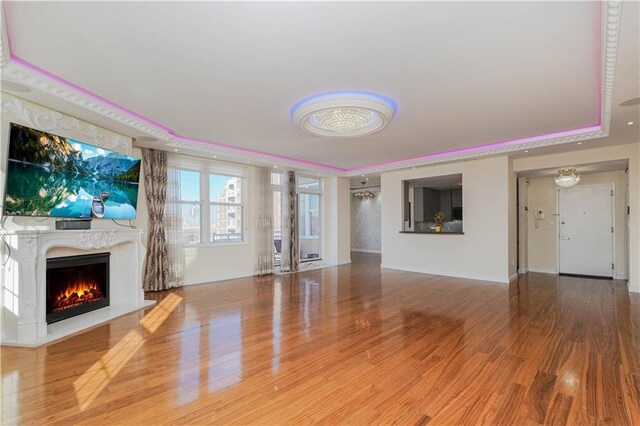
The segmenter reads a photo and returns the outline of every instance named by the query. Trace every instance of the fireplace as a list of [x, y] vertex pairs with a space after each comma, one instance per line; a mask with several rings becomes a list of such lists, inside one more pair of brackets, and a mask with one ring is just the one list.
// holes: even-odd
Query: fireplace
[[85, 255], [64, 257], [47, 259], [46, 282], [46, 322], [49, 324], [104, 307], [109, 306], [109, 262], [110, 252]]

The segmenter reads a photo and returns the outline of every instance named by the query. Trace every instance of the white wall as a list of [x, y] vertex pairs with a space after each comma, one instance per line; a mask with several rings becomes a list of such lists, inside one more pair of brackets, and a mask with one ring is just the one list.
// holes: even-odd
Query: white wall
[[380, 190], [368, 190], [374, 194], [375, 198], [351, 198], [351, 251], [380, 252], [381, 248], [381, 214], [382, 198]]
[[[244, 229], [245, 241], [240, 243], [233, 243], [213, 245], [209, 244], [198, 244], [186, 246], [184, 250], [185, 258], [185, 273], [184, 280], [186, 285], [198, 284], [250, 276], [254, 275], [255, 269], [255, 237], [257, 218], [257, 212], [255, 207], [257, 203], [256, 184], [257, 176], [255, 167], [248, 167], [245, 182], [246, 202], [243, 210], [244, 218]], [[143, 201], [145, 208], [140, 210], [140, 224], [146, 228], [148, 215], [142, 216], [142, 212], [146, 213], [146, 201]]]
[[[509, 227], [510, 223], [510, 202], [515, 203], [515, 199], [511, 197], [509, 180], [512, 175], [509, 157], [499, 157], [391, 172], [382, 174], [382, 190], [384, 197], [382, 204], [382, 267], [387, 268], [507, 283], [510, 277], [510, 269], [515, 269], [515, 256], [510, 257]], [[402, 180], [463, 173], [463, 207], [464, 235], [398, 233], [402, 228]]]
[[[545, 178], [528, 179], [526, 204], [528, 208], [526, 215], [522, 218], [528, 229], [526, 242], [528, 255], [527, 264], [530, 271], [538, 272], [557, 273], [558, 269], [557, 258], [557, 217], [553, 215], [557, 213], [557, 187], [552, 176]], [[627, 254], [626, 233], [627, 229], [626, 196], [627, 174], [623, 171], [583, 174], [579, 185], [600, 184], [613, 184], [615, 188], [615, 208], [614, 212], [615, 224], [614, 236], [615, 240], [615, 279], [627, 279]], [[539, 227], [535, 229], [534, 210], [545, 210], [545, 220], [539, 221]]]
[[629, 290], [640, 293], [640, 142], [632, 144], [600, 148], [542, 156], [520, 158], [513, 161], [514, 172], [519, 172], [552, 168], [558, 168], [581, 164], [585, 164], [624, 159], [628, 160], [629, 204], [630, 208], [629, 223], [629, 243]]
[[324, 262], [330, 265], [337, 265], [346, 264], [351, 262], [350, 251], [351, 243], [350, 220], [351, 199], [349, 178], [345, 178], [325, 177], [323, 181], [323, 258]]

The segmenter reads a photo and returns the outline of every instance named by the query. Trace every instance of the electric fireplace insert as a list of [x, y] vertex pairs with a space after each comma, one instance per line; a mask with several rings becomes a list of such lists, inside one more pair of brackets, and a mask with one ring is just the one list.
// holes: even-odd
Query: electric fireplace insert
[[46, 288], [46, 322], [49, 324], [104, 307], [109, 306], [109, 261], [110, 253], [99, 253], [85, 255], [54, 258], [47, 259]]

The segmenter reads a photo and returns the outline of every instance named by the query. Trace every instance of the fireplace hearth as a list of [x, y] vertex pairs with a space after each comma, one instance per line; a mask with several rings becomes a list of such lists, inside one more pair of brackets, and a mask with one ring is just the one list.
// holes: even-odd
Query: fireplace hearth
[[109, 262], [110, 252], [85, 255], [64, 257], [47, 259], [46, 284], [46, 323], [50, 324], [97, 309], [109, 306]]

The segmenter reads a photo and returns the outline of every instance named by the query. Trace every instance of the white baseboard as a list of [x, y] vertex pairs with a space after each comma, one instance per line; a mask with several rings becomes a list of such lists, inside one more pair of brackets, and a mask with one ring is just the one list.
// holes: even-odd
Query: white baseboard
[[237, 273], [236, 272], [232, 273], [218, 274], [208, 276], [194, 277], [185, 279], [184, 286], [216, 282], [221, 281], [240, 278], [244, 278], [253, 276], [253, 274], [241, 273]]
[[527, 268], [519, 268], [518, 270], [518, 274], [526, 274], [528, 272]]
[[381, 250], [362, 249], [358, 248], [352, 248], [351, 251], [356, 252], [370, 253], [381, 254]]
[[640, 285], [637, 285], [633, 286], [629, 285], [629, 292], [636, 293], [640, 294]]
[[512, 282], [518, 279], [518, 275], [520, 274], [517, 273], [512, 274], [509, 278], [509, 282]]
[[528, 272], [542, 273], [551, 274], [558, 274], [558, 271], [554, 269], [548, 268], [535, 268], [529, 267], [528, 270]]
[[498, 276], [479, 274], [463, 274], [440, 271], [435, 271], [422, 268], [408, 267], [400, 265], [389, 264], [382, 262], [381, 268], [389, 269], [412, 272], [443, 276], [490, 282], [501, 284], [509, 284], [509, 277], [505, 276], [504, 277]]
[[627, 280], [628, 278], [626, 274], [622, 273], [623, 274], [615, 274], [614, 279], [621, 280]]

